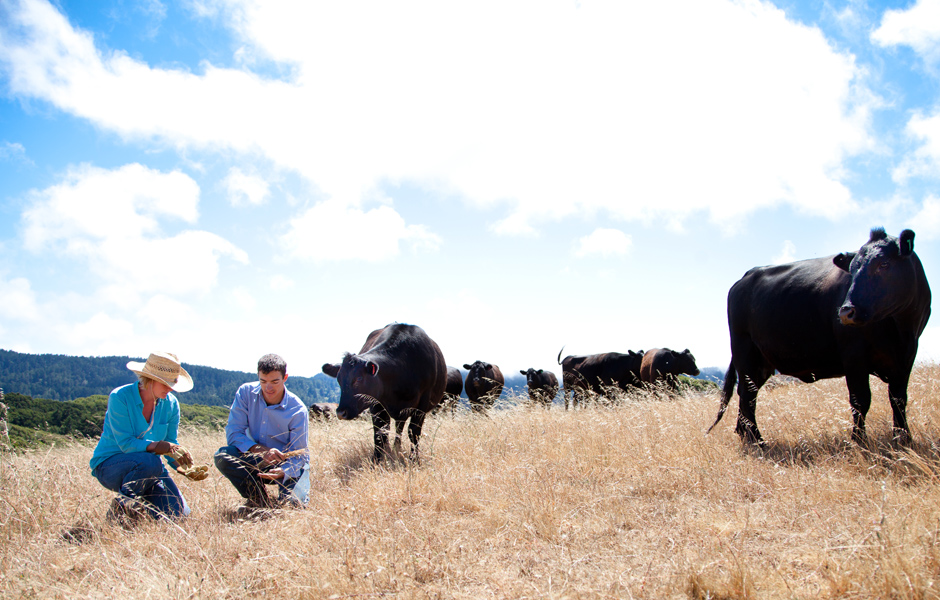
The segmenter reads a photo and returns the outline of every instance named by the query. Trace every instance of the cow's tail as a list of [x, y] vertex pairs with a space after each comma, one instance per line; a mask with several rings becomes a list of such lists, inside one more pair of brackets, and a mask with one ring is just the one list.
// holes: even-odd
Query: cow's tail
[[705, 434], [710, 433], [713, 428], [720, 422], [727, 408], [737, 382], [737, 374], [732, 361], [725, 376], [719, 411], [715, 421]]
[[557, 360], [557, 364], [560, 365], [562, 364], [561, 359], [561, 355], [563, 351], [565, 346], [564, 347], [563, 345], [558, 354]]

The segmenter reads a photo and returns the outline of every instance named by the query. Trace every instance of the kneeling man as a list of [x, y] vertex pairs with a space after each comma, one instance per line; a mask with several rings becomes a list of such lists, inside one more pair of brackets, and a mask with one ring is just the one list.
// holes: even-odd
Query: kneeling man
[[[301, 400], [286, 388], [287, 369], [285, 360], [276, 354], [267, 354], [258, 361], [258, 381], [244, 384], [237, 389], [226, 429], [226, 446], [218, 450], [214, 458], [215, 465], [224, 476], [230, 480], [250, 508], [270, 508], [280, 505], [299, 507], [306, 504], [309, 487], [309, 456], [307, 452], [308, 410]], [[277, 485], [277, 498], [271, 498], [266, 490], [265, 485]]]

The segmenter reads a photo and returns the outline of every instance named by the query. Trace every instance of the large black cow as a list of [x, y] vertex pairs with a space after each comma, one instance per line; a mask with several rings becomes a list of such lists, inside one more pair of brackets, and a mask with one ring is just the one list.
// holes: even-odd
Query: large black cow
[[411, 442], [411, 458], [418, 461], [418, 443], [426, 414], [440, 403], [445, 389], [447, 370], [442, 352], [436, 343], [419, 326], [395, 323], [371, 332], [359, 354], [346, 353], [341, 364], [324, 364], [322, 369], [324, 373], [337, 378], [342, 393], [335, 413], [341, 419], [353, 419], [367, 409], [371, 411], [374, 433], [374, 460], [379, 461], [388, 454], [388, 439], [390, 420], [396, 420], [395, 450], [400, 451], [400, 436], [405, 420], [410, 419], [408, 434]]
[[529, 397], [533, 404], [540, 404], [546, 408], [550, 408], [554, 399], [558, 392], [559, 388], [559, 384], [556, 376], [553, 372], [540, 369], [529, 368], [528, 370], [520, 370], [521, 374], [526, 376]]
[[646, 351], [641, 362], [641, 378], [644, 384], [654, 385], [661, 380], [674, 389], [677, 384], [677, 375], [684, 374], [697, 376], [700, 372], [695, 362], [695, 358], [687, 348], [682, 352], [674, 351], [668, 348], [657, 348]]
[[638, 388], [641, 384], [640, 374], [643, 351], [635, 352], [631, 350], [626, 354], [614, 352], [589, 355], [561, 357], [562, 348], [558, 355], [558, 362], [563, 368], [564, 399], [566, 411], [569, 406], [569, 391], [573, 408], [590, 393], [605, 396], [614, 388], [623, 391]]
[[440, 411], [449, 411], [453, 416], [461, 394], [463, 390], [463, 380], [460, 370], [451, 366], [447, 366], [447, 379], [443, 397], [441, 403], [431, 412], [436, 413]]
[[465, 382], [465, 388], [470, 405], [474, 411], [481, 412], [493, 406], [500, 396], [505, 382], [503, 374], [497, 365], [477, 360], [472, 364], [463, 364], [464, 368], [468, 370]]
[[930, 316], [931, 294], [921, 262], [913, 250], [914, 231], [904, 230], [897, 239], [880, 228], [871, 230], [869, 241], [857, 251], [787, 264], [750, 269], [728, 292], [728, 313], [732, 358], [725, 380], [719, 412], [710, 430], [722, 419], [737, 380], [739, 407], [736, 431], [746, 442], [763, 443], [755, 418], [757, 392], [776, 370], [806, 382], [845, 376], [853, 418], [853, 440], [860, 442], [865, 439], [865, 418], [871, 404], [870, 373], [887, 383], [893, 415], [894, 434], [902, 443], [911, 439], [906, 419], [907, 387], [920, 337]]

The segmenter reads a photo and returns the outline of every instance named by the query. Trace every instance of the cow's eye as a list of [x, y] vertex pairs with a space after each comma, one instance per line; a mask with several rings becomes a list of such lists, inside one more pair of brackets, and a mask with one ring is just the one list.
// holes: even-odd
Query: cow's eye
[[880, 263], [878, 268], [880, 269], [878, 270], [887, 270], [890, 266], [890, 262], [886, 260]]

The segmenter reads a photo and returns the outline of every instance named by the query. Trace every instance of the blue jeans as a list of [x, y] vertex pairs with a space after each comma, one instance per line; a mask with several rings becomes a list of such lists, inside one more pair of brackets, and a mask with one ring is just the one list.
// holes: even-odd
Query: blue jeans
[[135, 452], [114, 455], [108, 458], [94, 469], [93, 474], [104, 487], [125, 497], [142, 501], [150, 517], [157, 518], [163, 515], [176, 519], [189, 513], [189, 509], [179, 489], [170, 476], [161, 457], [147, 452]]
[[303, 504], [307, 503], [309, 487], [309, 469], [305, 468], [302, 475], [296, 478], [284, 478], [280, 480], [266, 480], [258, 477], [258, 473], [264, 470], [257, 467], [262, 461], [262, 456], [255, 454], [241, 453], [235, 446], [227, 446], [219, 449], [214, 456], [214, 462], [219, 471], [231, 482], [242, 497], [251, 500], [258, 500], [267, 498], [267, 493], [264, 488], [265, 484], [278, 486], [278, 501], [284, 501], [293, 498]]

